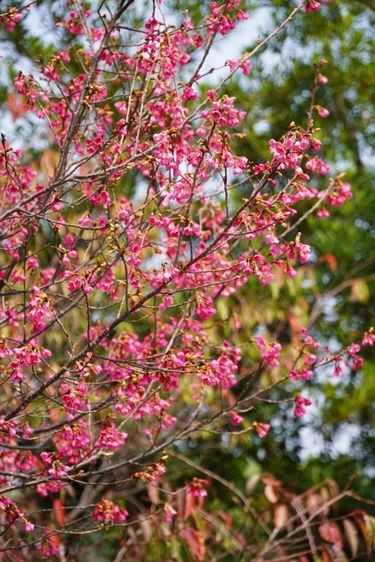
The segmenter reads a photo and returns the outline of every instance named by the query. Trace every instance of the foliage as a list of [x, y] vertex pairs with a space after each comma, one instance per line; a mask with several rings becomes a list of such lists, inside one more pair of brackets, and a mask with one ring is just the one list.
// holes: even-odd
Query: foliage
[[[305, 19], [294, 19], [287, 28], [277, 36], [259, 61], [254, 61], [250, 78], [246, 83], [232, 82], [227, 91], [252, 108], [248, 115], [246, 133], [241, 141], [241, 148], [254, 160], [264, 156], [268, 136], [276, 137], [293, 120], [300, 122], [304, 118], [314, 62], [325, 58], [328, 62], [329, 81], [319, 95], [320, 104], [329, 108], [331, 114], [325, 119], [331, 133], [325, 138], [322, 152], [334, 169], [345, 170], [355, 195], [339, 213], [331, 212], [329, 219], [321, 221], [312, 215], [300, 226], [305, 240], [314, 250], [315, 260], [308, 274], [289, 294], [283, 293], [282, 312], [286, 320], [296, 315], [296, 307], [311, 310], [310, 323], [318, 340], [348, 342], [352, 331], [370, 324], [374, 315], [373, 302], [374, 284], [372, 251], [374, 240], [374, 226], [372, 209], [374, 204], [374, 162], [371, 156], [373, 149], [373, 78], [374, 72], [372, 31], [375, 7], [363, 2], [339, 3], [334, 2]], [[374, 433], [374, 419], [371, 408], [374, 392], [373, 372], [375, 367], [369, 354], [368, 363], [359, 376], [353, 374], [344, 378], [339, 388], [331, 381], [311, 390], [320, 402], [320, 411], [314, 426], [314, 433], [326, 457], [330, 457], [333, 477], [335, 473], [332, 451], [344, 432], [353, 435], [352, 442], [348, 447], [348, 477], [353, 470], [359, 472], [365, 467], [370, 471], [374, 465], [373, 448], [370, 443]], [[289, 2], [268, 2], [268, 10], [275, 22], [286, 16]], [[279, 436], [290, 449], [293, 440], [295, 452], [304, 444], [300, 439], [284, 433]], [[372, 485], [366, 492], [372, 494]], [[276, 83], [278, 95], [274, 95]], [[267, 63], [269, 57], [273, 65]]]

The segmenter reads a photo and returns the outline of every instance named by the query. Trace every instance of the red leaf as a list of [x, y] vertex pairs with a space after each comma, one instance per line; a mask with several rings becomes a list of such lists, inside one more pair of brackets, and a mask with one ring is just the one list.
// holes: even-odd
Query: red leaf
[[337, 260], [333, 254], [325, 254], [321, 255], [320, 259], [323, 263], [325, 260], [329, 266], [331, 270], [331, 271], [335, 271], [337, 268]]
[[365, 542], [367, 546], [369, 558], [371, 554], [375, 549], [375, 518], [367, 515], [365, 512], [357, 510], [356, 515], [356, 520], [362, 532]]
[[184, 511], [183, 518], [186, 519], [191, 515], [193, 515], [195, 511], [194, 499], [192, 495], [186, 492], [185, 496]]
[[23, 100], [19, 95], [15, 95], [13, 92], [9, 92], [7, 98], [8, 109], [11, 114], [14, 121], [21, 117], [26, 113], [27, 109]]
[[332, 522], [326, 522], [319, 526], [319, 533], [322, 538], [327, 541], [334, 544], [341, 549], [343, 544], [341, 533], [337, 524]]
[[63, 504], [63, 501], [60, 499], [57, 499], [53, 500], [53, 507], [54, 517], [57, 523], [61, 528], [65, 525], [65, 512]]
[[323, 562], [332, 562], [332, 559], [328, 551], [326, 550], [325, 549], [322, 553], [322, 558]]
[[229, 514], [224, 511], [220, 511], [219, 513], [218, 511], [218, 516], [222, 518], [225, 523], [226, 527], [229, 529], [231, 529], [233, 523], [232, 518]]
[[197, 562], [201, 562], [204, 560], [205, 552], [205, 548], [204, 539], [202, 533], [198, 531], [191, 528], [185, 528], [183, 531], [183, 536], [195, 561]]

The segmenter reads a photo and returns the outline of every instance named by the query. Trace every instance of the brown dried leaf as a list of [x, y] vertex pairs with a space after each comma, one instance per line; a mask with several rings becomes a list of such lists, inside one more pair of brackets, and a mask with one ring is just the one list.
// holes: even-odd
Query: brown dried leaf
[[359, 545], [358, 532], [356, 527], [352, 521], [348, 519], [344, 519], [343, 523], [345, 532], [351, 551], [352, 556], [355, 557], [357, 556]]
[[375, 550], [375, 517], [370, 516], [365, 513], [363, 515], [363, 532], [368, 551], [369, 558]]
[[282, 486], [282, 482], [274, 477], [272, 474], [266, 473], [262, 475], [262, 480], [265, 485], [269, 484], [275, 487], [281, 488]]
[[336, 481], [331, 478], [329, 478], [325, 481], [330, 491], [331, 497], [334, 498], [340, 494], [340, 490]]
[[159, 492], [158, 488], [150, 484], [147, 485], [147, 490], [149, 498], [152, 504], [156, 505], [159, 503], [160, 499]]
[[[330, 492], [326, 487], [322, 487], [320, 491], [321, 500], [321, 504], [322, 506], [327, 503], [331, 500], [331, 496]], [[329, 507], [327, 506], [320, 512], [324, 515], [328, 515], [329, 511]]]
[[306, 500], [308, 513], [311, 515], [317, 512], [322, 505], [322, 499], [320, 495], [312, 492], [309, 492]]
[[272, 503], [277, 503], [278, 499], [278, 495], [276, 493], [274, 488], [271, 484], [267, 484], [265, 487], [264, 494], [268, 500]]
[[287, 505], [283, 504], [281, 504], [276, 507], [274, 515], [274, 524], [277, 529], [279, 529], [287, 525], [288, 522], [290, 518], [290, 513]]
[[182, 489], [177, 492], [176, 500], [177, 499], [176, 503], [177, 507], [178, 516], [180, 517], [184, 517], [185, 509], [185, 491]]
[[255, 489], [259, 482], [260, 478], [260, 474], [253, 474], [246, 482], [246, 491], [247, 495], [251, 495], [252, 493]]
[[56, 407], [50, 407], [49, 410], [49, 414], [51, 421], [57, 423], [60, 418], [60, 410]]
[[151, 524], [150, 523], [146, 518], [142, 519], [141, 519], [139, 523], [143, 533], [146, 542], [150, 541], [151, 538], [153, 533]]
[[375, 521], [375, 519], [367, 516], [367, 514], [362, 510], [356, 510], [355, 515], [354, 513], [355, 519], [357, 524], [360, 529], [367, 547], [369, 558], [374, 549], [374, 527], [368, 523], [372, 522], [370, 520]]
[[342, 550], [338, 547], [335, 545], [333, 545], [332, 548], [332, 555], [334, 562], [349, 562], [348, 559], [343, 550]]
[[47, 148], [43, 153], [41, 160], [41, 168], [48, 178], [53, 175], [58, 163], [59, 156], [57, 152], [51, 149]]

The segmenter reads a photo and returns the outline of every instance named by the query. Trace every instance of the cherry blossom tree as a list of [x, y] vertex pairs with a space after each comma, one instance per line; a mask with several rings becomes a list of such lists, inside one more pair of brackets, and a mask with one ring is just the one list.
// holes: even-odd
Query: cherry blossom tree
[[[185, 13], [172, 23], [166, 18], [161, 2], [150, 3], [150, 13], [135, 27], [128, 25], [134, 0], [104, 1], [93, 11], [73, 0], [58, 25], [66, 40], [30, 74], [19, 72], [13, 85], [21, 119], [36, 119], [35, 136], [28, 145], [14, 148], [3, 133], [0, 151], [1, 180], [0, 315], [2, 334], [0, 345], [2, 390], [0, 455], [2, 551], [8, 560], [73, 559], [88, 537], [113, 537], [119, 554], [136, 559], [154, 532], [169, 542], [172, 554], [175, 540], [186, 543], [191, 560], [206, 559], [204, 525], [217, 532], [210, 512], [199, 522], [214, 474], [205, 469], [175, 488], [168, 468], [171, 459], [183, 455], [186, 440], [206, 432], [228, 436], [251, 432], [263, 439], [272, 428], [272, 419], [257, 419], [257, 403], [272, 398], [272, 389], [293, 382], [294, 391], [284, 397], [297, 418], [313, 406], [304, 385], [320, 370], [335, 376], [362, 366], [361, 346], [374, 344], [374, 333], [357, 334], [350, 347], [338, 350], [322, 346], [303, 325], [295, 329], [288, 342], [282, 342], [260, 322], [245, 348], [237, 343], [243, 318], [229, 314], [223, 325], [216, 312], [225, 303], [229, 307], [250, 278], [265, 288], [280, 278], [292, 278], [311, 258], [311, 248], [303, 242], [298, 226], [312, 213], [322, 217], [351, 197], [350, 184], [319, 157], [327, 109], [319, 104], [319, 91], [327, 81], [325, 60], [317, 61], [305, 123], [292, 123], [280, 139], [269, 139], [269, 160], [255, 163], [232, 149], [247, 110], [224, 92], [228, 79], [251, 72], [251, 59], [295, 17], [309, 17], [309, 12], [320, 9], [322, 2], [302, 1], [272, 33], [239, 59], [224, 61], [213, 88], [206, 90], [206, 60], [217, 39], [235, 32], [236, 24], [248, 17], [237, 0], [210, 3], [200, 25], [194, 25]], [[282, 484], [268, 480], [267, 499], [278, 507], [274, 529], [257, 549], [237, 534], [234, 551], [250, 552], [256, 561], [266, 559], [277, 549], [286, 549], [298, 532], [308, 533], [310, 552], [318, 552], [308, 524], [324, 515], [340, 494], [312, 506], [299, 497], [296, 517], [290, 516], [286, 504], [278, 504]], [[33, 3], [1, 13], [1, 22], [11, 34]], [[341, 552], [341, 539], [334, 524], [324, 520], [320, 535]], [[326, 188], [319, 191], [313, 180], [320, 176], [326, 177]], [[347, 534], [355, 535], [355, 522], [348, 522]], [[367, 524], [357, 513], [357, 528]]]

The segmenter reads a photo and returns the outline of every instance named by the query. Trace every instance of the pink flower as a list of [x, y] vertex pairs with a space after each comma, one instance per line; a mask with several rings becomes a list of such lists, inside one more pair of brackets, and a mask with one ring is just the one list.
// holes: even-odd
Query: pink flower
[[330, 216], [330, 215], [329, 211], [325, 208], [322, 208], [318, 210], [316, 214], [317, 214], [317, 217], [322, 218], [326, 218]]
[[208, 481], [204, 479], [195, 478], [194, 477], [192, 481], [186, 488], [186, 492], [195, 498], [205, 498], [207, 495], [207, 490], [206, 490], [208, 483]]
[[231, 424], [234, 425], [240, 425], [243, 421], [243, 417], [238, 414], [239, 413], [233, 412], [231, 414]]
[[259, 422], [253, 422], [252, 426], [255, 430], [260, 438], [264, 438], [270, 430], [271, 426], [270, 424]]
[[83, 286], [83, 281], [81, 278], [77, 277], [74, 279], [73, 279], [67, 283], [67, 287], [70, 292], [74, 292]]
[[125, 433], [119, 432], [115, 424], [111, 422], [102, 427], [100, 431], [99, 437], [96, 442], [95, 446], [109, 451], [114, 451], [122, 446], [125, 442], [129, 434]]
[[177, 512], [169, 503], [165, 503], [163, 507], [163, 521], [167, 523], [170, 523], [177, 514]]
[[226, 62], [229, 66], [231, 72], [232, 72], [238, 69], [241, 69], [244, 75], [248, 75], [250, 71], [251, 66], [251, 62], [250, 60], [246, 60], [241, 62], [241, 60], [230, 60]]
[[328, 78], [320, 73], [317, 76], [317, 82], [322, 85], [324, 85], [328, 83]]
[[25, 522], [24, 527], [26, 532], [33, 532], [35, 528], [35, 525], [31, 522], [27, 520], [25, 520]]
[[196, 309], [196, 313], [199, 318], [203, 320], [208, 320], [206, 319], [210, 318], [216, 314], [216, 310], [213, 306], [212, 298], [208, 297], [200, 297], [199, 300], [197, 299]]
[[352, 368], [353, 370], [357, 370], [361, 368], [364, 362], [364, 360], [363, 358], [359, 356], [356, 356], [352, 358]]
[[295, 380], [308, 380], [312, 378], [313, 374], [314, 373], [310, 370], [304, 368], [299, 370], [293, 369], [289, 373], [291, 377]]
[[336, 207], [341, 205], [347, 200], [352, 198], [351, 188], [351, 184], [339, 180], [336, 185], [334, 190], [329, 194], [327, 198], [327, 202], [332, 206]]
[[6, 28], [7, 32], [11, 33], [14, 29], [15, 25], [22, 19], [21, 13], [17, 12], [14, 12], [15, 8], [11, 8], [5, 15]]
[[85, 410], [86, 406], [85, 398], [87, 393], [87, 386], [84, 381], [80, 381], [77, 386], [70, 385], [66, 383], [62, 383], [60, 389], [64, 406], [69, 410]]
[[[317, 349], [319, 349], [320, 345], [312, 336], [308, 335], [307, 334], [304, 340], [305, 345], [309, 346], [316, 350]], [[302, 331], [301, 332], [302, 334]]]
[[37, 258], [34, 256], [32, 256], [28, 258], [26, 262], [26, 265], [28, 269], [36, 269], [39, 267], [39, 263]]
[[46, 497], [47, 497], [49, 493], [54, 494], [58, 492], [65, 486], [64, 482], [60, 480], [56, 480], [56, 481], [38, 484], [37, 487], [37, 491], [41, 496]]
[[269, 346], [262, 352], [261, 356], [264, 361], [271, 366], [279, 366], [280, 362], [279, 363], [279, 358], [282, 347], [278, 342], [274, 342]]
[[123, 101], [118, 101], [120, 102], [116, 102], [114, 105], [119, 113], [122, 115], [127, 115], [127, 106], [125, 102]]
[[[235, 98], [224, 95], [221, 99], [213, 101], [212, 108], [201, 113], [202, 118], [207, 119], [215, 123], [220, 126], [224, 126], [233, 127], [237, 125], [242, 121], [245, 116], [245, 112], [234, 108]], [[208, 97], [208, 91], [207, 94]]]
[[266, 345], [265, 341], [263, 337], [264, 336], [255, 336], [254, 339], [258, 348], [258, 349], [263, 350], [265, 349]]
[[125, 522], [129, 515], [127, 511], [111, 501], [104, 499], [95, 506], [93, 510], [93, 519], [102, 522], [106, 524], [111, 523], [121, 523]]
[[300, 396], [302, 395], [297, 395], [294, 400], [295, 404], [294, 411], [294, 416], [297, 418], [301, 418], [306, 412], [306, 407], [311, 405], [312, 403], [310, 399]]
[[354, 343], [349, 346], [348, 351], [349, 355], [354, 356], [360, 351], [361, 347], [358, 343]]
[[319, 1], [315, 0], [306, 0], [305, 10], [307, 14], [313, 11], [320, 10], [322, 6], [322, 3], [328, 3], [332, 0], [323, 0]]
[[[41, 553], [45, 558], [50, 559], [54, 556], [58, 556], [60, 551], [59, 547], [60, 543], [58, 534], [49, 534], [45, 537], [43, 537], [42, 542], [39, 542], [36, 546], [37, 550], [41, 552]], [[51, 529], [47, 527], [46, 530], [50, 533]]]
[[362, 341], [362, 345], [371, 346], [375, 345], [375, 332], [371, 331], [364, 333], [364, 335]]
[[172, 296], [170, 295], [165, 295], [159, 305], [159, 310], [161, 310], [161, 311], [166, 309], [173, 305], [174, 301]]
[[318, 114], [321, 118], [326, 118], [330, 115], [330, 111], [326, 108], [319, 105], [316, 105], [315, 108], [317, 110]]
[[189, 101], [190, 100], [195, 100], [199, 98], [199, 93], [190, 86], [184, 86], [182, 96], [181, 96], [183, 100]]
[[324, 176], [328, 174], [330, 170], [330, 166], [328, 164], [324, 163], [322, 159], [315, 157], [310, 159], [306, 162], [306, 169], [310, 172], [316, 175], [320, 175]]
[[46, 465], [50, 467], [47, 472], [52, 476], [57, 479], [64, 477], [68, 471], [68, 467], [66, 466], [57, 459], [54, 453], [42, 452], [40, 455], [41, 458]]
[[90, 436], [86, 422], [80, 421], [80, 423], [71, 425], [66, 425], [55, 437], [54, 441], [60, 458], [68, 457], [68, 463], [73, 464], [79, 461], [88, 452], [90, 444]]
[[50, 465], [51, 465], [53, 461], [53, 457], [52, 453], [46, 452], [42, 452], [40, 455], [41, 458], [45, 464]]

